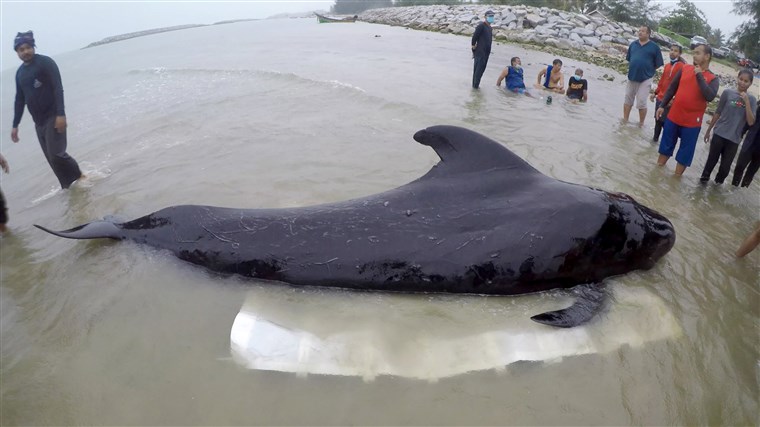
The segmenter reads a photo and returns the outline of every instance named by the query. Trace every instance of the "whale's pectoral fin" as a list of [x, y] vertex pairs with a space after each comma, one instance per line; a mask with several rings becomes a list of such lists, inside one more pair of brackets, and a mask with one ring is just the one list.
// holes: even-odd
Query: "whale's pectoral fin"
[[68, 230], [60, 231], [51, 230], [36, 224], [34, 226], [49, 233], [60, 237], [72, 239], [91, 239], [100, 238], [123, 239], [121, 229], [112, 222], [108, 221], [95, 221], [90, 223], [75, 227]]
[[577, 300], [570, 307], [560, 310], [542, 313], [531, 317], [532, 320], [546, 325], [564, 328], [574, 327], [587, 322], [595, 316], [603, 307], [606, 300], [606, 289], [603, 284], [595, 283], [576, 286], [573, 290]]

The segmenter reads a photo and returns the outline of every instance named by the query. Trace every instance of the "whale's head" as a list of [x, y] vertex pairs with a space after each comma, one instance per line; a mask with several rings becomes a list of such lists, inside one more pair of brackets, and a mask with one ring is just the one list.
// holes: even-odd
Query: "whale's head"
[[606, 219], [594, 239], [596, 265], [607, 265], [609, 270], [608, 274], [622, 274], [632, 270], [641, 269], [647, 270], [652, 268], [658, 260], [668, 253], [675, 243], [675, 231], [671, 222], [661, 214], [637, 202], [631, 197], [622, 193], [606, 193], [609, 208]]

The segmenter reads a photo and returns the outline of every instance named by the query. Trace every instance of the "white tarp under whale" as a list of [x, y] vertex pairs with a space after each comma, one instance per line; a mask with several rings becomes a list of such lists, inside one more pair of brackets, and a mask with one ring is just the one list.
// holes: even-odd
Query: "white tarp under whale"
[[231, 352], [236, 362], [250, 369], [310, 374], [360, 376], [369, 381], [378, 375], [391, 375], [432, 381], [473, 371], [504, 368], [517, 361], [557, 361], [564, 357], [595, 353], [608, 353], [626, 345], [635, 347], [681, 335], [681, 328], [660, 297], [645, 289], [613, 284], [607, 310], [585, 325], [566, 330], [534, 323], [529, 316], [568, 305], [573, 301], [565, 291], [515, 297], [488, 296], [383, 294], [320, 289], [301, 289], [277, 286], [257, 288], [249, 293], [231, 328]]

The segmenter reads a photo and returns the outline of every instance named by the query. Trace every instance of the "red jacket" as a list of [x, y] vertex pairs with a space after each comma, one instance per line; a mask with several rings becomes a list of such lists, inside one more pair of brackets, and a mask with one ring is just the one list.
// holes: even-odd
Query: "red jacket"
[[[682, 69], [677, 91], [670, 111], [668, 115], [668, 119], [679, 126], [688, 127], [700, 127], [702, 123], [702, 119], [707, 105], [707, 101], [704, 97], [698, 84], [694, 66], [692, 65], [685, 65]], [[702, 74], [707, 84], [708, 84], [716, 78], [714, 74], [708, 70], [704, 70]]]
[[656, 98], [660, 101], [662, 101], [664, 95], [673, 78], [682, 68], [685, 62], [682, 58], [678, 58], [680, 59], [674, 64], [668, 63], [664, 67], [662, 75], [655, 91]]

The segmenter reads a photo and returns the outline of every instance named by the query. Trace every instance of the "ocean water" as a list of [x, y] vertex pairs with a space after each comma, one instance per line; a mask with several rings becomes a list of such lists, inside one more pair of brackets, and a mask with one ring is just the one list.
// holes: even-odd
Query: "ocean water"
[[[732, 254], [753, 227], [760, 213], [760, 183], [749, 189], [697, 184], [708, 146], [700, 143], [692, 166], [681, 180], [672, 177], [673, 163], [657, 169], [650, 117], [644, 129], [621, 123], [624, 75], [564, 58], [566, 70], [582, 67], [589, 82], [589, 104], [576, 106], [555, 95], [553, 104], [502, 92], [494, 83], [511, 56], [521, 56], [529, 85], [552, 56], [506, 44], [496, 44], [479, 91], [470, 89], [471, 62], [468, 38], [371, 24], [320, 25], [312, 18], [244, 22], [157, 34], [55, 56], [64, 78], [70, 150], [90, 179], [67, 190], [60, 190], [39, 149], [28, 112], [21, 123], [19, 144], [10, 143], [15, 67], [11, 59], [3, 62], [0, 119], [0, 148], [12, 167], [1, 184], [10, 208], [11, 232], [0, 240], [0, 425], [212, 425], [263, 424], [572, 425], [757, 424], [759, 409], [759, 250], [739, 261]], [[612, 310], [581, 330], [585, 338], [564, 336], [514, 344], [512, 355], [532, 350], [531, 363], [493, 353], [493, 342], [520, 334], [538, 338], [540, 330], [525, 319], [542, 307], [567, 303], [564, 293], [514, 298], [466, 296], [396, 296], [302, 289], [214, 275], [160, 252], [125, 242], [64, 240], [40, 232], [33, 223], [61, 230], [112, 214], [131, 219], [179, 203], [253, 208], [299, 206], [349, 199], [390, 189], [418, 178], [439, 160], [433, 151], [411, 139], [416, 131], [435, 124], [463, 125], [500, 141], [549, 177], [628, 194], [667, 216], [677, 229], [677, 245], [653, 269], [610, 279]], [[349, 374], [328, 375], [307, 364], [294, 369], [252, 369], [232, 346], [231, 331], [239, 313], [252, 311], [270, 323], [325, 340], [350, 330], [384, 364], [354, 363]]]

